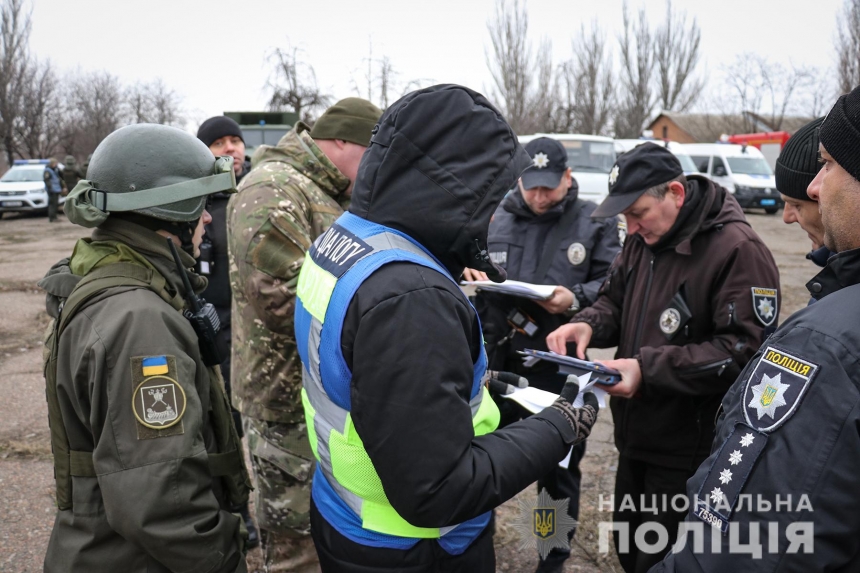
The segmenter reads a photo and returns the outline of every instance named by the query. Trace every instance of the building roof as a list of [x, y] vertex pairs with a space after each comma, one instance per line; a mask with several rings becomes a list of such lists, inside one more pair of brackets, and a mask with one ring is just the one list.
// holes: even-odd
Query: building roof
[[813, 119], [809, 117], [789, 116], [784, 116], [781, 123], [777, 125], [765, 116], [746, 111], [739, 114], [692, 114], [669, 112], [663, 112], [649, 124], [649, 129], [653, 129], [654, 124], [662, 117], [666, 117], [698, 142], [717, 142], [722, 134], [728, 134], [768, 132], [775, 131], [786, 131], [791, 134]]

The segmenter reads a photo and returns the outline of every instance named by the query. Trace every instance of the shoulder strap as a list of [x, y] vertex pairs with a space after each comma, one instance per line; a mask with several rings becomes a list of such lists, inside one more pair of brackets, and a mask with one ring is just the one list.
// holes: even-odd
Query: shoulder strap
[[545, 279], [553, 258], [560, 244], [565, 232], [575, 220], [582, 207], [582, 202], [577, 199], [571, 207], [563, 213], [556, 225], [552, 228], [545, 241], [539, 266], [534, 276], [536, 281], [541, 281]]

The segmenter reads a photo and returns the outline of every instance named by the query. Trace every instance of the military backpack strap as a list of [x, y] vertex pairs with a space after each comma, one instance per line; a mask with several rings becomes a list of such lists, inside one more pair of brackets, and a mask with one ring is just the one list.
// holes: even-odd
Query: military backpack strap
[[50, 352], [45, 364], [46, 392], [56, 485], [57, 505], [60, 510], [72, 509], [72, 477], [96, 477], [91, 452], [71, 450], [62, 417], [57, 390], [57, 359], [60, 335], [76, 312], [95, 296], [110, 288], [119, 287], [146, 288], [153, 291], [169, 304], [179, 311], [185, 305], [180, 296], [171, 294], [167, 291], [165, 278], [151, 269], [130, 263], [118, 263], [95, 269], [80, 281], [67, 299], [60, 305], [59, 316], [55, 320], [49, 342]]

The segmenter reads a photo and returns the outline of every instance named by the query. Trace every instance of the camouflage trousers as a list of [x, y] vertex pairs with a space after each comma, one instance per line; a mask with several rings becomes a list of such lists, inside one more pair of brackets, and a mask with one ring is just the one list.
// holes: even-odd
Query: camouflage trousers
[[254, 494], [256, 520], [260, 531], [262, 548], [267, 572], [285, 572], [308, 573], [320, 571], [318, 559], [310, 533], [310, 503], [312, 478], [315, 463], [309, 441], [306, 424], [283, 424], [258, 420], [245, 416], [244, 423], [256, 486]]

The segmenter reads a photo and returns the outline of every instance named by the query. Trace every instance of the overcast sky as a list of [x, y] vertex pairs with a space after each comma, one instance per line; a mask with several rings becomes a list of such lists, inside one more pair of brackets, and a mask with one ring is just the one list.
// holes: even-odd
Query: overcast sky
[[[267, 58], [275, 48], [291, 44], [301, 49], [304, 60], [314, 66], [320, 86], [337, 98], [352, 96], [355, 80], [361, 84], [371, 41], [375, 58], [387, 54], [403, 82], [417, 80], [460, 83], [484, 92], [492, 86], [484, 55], [490, 41], [486, 24], [494, 12], [495, 0], [364, 1], [286, 0], [33, 0], [31, 49], [39, 58], [49, 58], [60, 72], [107, 70], [125, 83], [146, 82], [159, 78], [183, 97], [183, 108], [191, 131], [206, 117], [224, 112], [264, 109], [271, 66]], [[738, 54], [751, 51], [784, 64], [794, 63], [830, 69], [834, 66], [833, 37], [842, 0], [791, 1], [779, 0], [675, 0], [674, 6], [697, 18], [702, 31], [703, 72], [712, 77]], [[548, 37], [552, 42], [554, 59], [560, 62], [570, 56], [570, 39], [595, 18], [613, 37], [621, 29], [621, 0], [528, 0], [531, 38]], [[655, 24], [665, 16], [665, 5], [661, 0], [629, 1], [632, 9], [647, 5], [649, 17]]]

